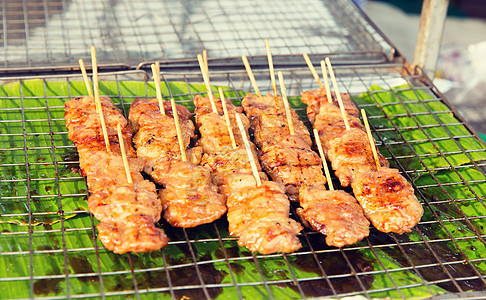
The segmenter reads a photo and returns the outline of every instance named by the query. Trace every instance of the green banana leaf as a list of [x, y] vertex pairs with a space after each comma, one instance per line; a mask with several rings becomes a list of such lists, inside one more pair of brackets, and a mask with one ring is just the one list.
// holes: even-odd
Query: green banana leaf
[[[411, 233], [400, 236], [384, 234], [373, 229], [369, 239], [342, 249], [326, 247], [323, 236], [306, 229], [301, 237], [303, 249], [293, 254], [263, 256], [238, 246], [237, 241], [229, 236], [227, 222], [224, 218], [214, 223], [191, 229], [172, 228], [163, 221], [160, 225], [170, 237], [171, 243], [159, 252], [118, 255], [103, 249], [96, 237], [96, 222], [87, 211], [87, 189], [85, 181], [78, 173], [76, 150], [66, 135], [63, 105], [66, 100], [86, 93], [84, 82], [62, 82], [38, 80], [28, 80], [0, 86], [0, 246], [0, 299], [18, 299], [34, 297], [106, 297], [112, 299], [138, 296], [143, 299], [182, 298], [200, 299], [208, 296], [218, 299], [267, 299], [270, 293], [275, 299], [293, 299], [316, 296], [365, 294], [374, 298], [425, 298], [454, 291], [441, 269], [424, 263], [435, 264], [431, 249], [444, 261], [461, 259], [450, 256], [462, 250], [479, 271], [486, 275], [484, 263], [484, 243], [477, 239], [466, 238], [479, 233], [484, 234], [480, 216], [486, 215], [483, 199], [486, 194], [484, 175], [471, 164], [486, 159], [483, 145], [473, 138], [447, 139], [450, 135], [471, 136], [466, 128], [451, 115], [447, 107], [438, 101], [418, 101], [435, 98], [420, 89], [412, 92], [401, 86], [395, 91], [386, 91], [374, 86], [369, 92], [353, 98], [356, 103], [366, 108], [373, 128], [380, 130], [378, 141], [396, 141], [379, 147], [384, 155], [406, 157], [398, 161], [405, 170], [419, 170], [411, 174], [419, 197], [425, 208], [424, 223]], [[151, 83], [127, 81], [123, 82], [100, 82], [100, 93], [111, 97], [126, 113], [131, 102], [137, 97], [155, 97], [155, 89]], [[205, 92], [205, 85], [170, 82], [161, 86], [163, 95], [173, 94], [176, 100], [192, 109], [191, 94]], [[451, 264], [446, 267], [455, 275], [466, 277], [475, 275], [468, 265]], [[245, 93], [223, 87], [226, 96], [238, 104]], [[405, 105], [411, 112], [430, 111], [437, 113], [420, 115], [410, 120], [403, 117]], [[464, 291], [479, 289], [477, 281], [463, 280], [460, 284]], [[293, 108], [306, 108], [298, 97], [290, 97]], [[402, 131], [399, 140], [391, 129], [412, 127]], [[431, 142], [429, 137], [441, 137], [446, 139]], [[206, 295], [200, 287], [202, 279], [206, 287]], [[430, 249], [424, 245], [424, 241], [430, 241]], [[460, 167], [458, 171], [443, 167]], [[426, 130], [415, 130], [418, 124]], [[443, 123], [459, 125], [436, 126]], [[449, 153], [438, 158], [437, 153]], [[462, 148], [468, 152], [453, 151]]]

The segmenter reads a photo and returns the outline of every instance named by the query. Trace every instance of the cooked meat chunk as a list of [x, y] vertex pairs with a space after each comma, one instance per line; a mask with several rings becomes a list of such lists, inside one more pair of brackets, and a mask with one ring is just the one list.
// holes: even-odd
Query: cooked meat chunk
[[[104, 190], [112, 186], [128, 184], [123, 161], [121, 155], [104, 151], [90, 151], [85, 148], [79, 150], [81, 174], [86, 177], [90, 193], [95, 193], [101, 190]], [[134, 182], [140, 182], [144, 180], [140, 173], [144, 164], [143, 160], [136, 158], [128, 158], [130, 173]]]
[[[251, 94], [247, 94], [241, 102], [247, 116], [250, 118], [251, 128], [254, 134], [255, 144], [261, 148], [265, 143], [272, 144], [276, 144], [283, 138], [290, 135], [290, 131], [288, 126], [286, 114], [281, 97], [278, 97], [280, 103], [279, 108], [276, 108], [274, 102], [274, 97], [269, 94], [260, 98]], [[296, 137], [297, 135], [307, 144], [309, 148], [312, 146], [312, 141], [308, 129], [300, 119], [295, 111], [291, 109], [292, 120]]]
[[301, 188], [299, 195], [300, 204], [302, 208], [299, 213], [312, 227], [316, 231], [326, 235], [326, 243], [330, 246], [342, 247], [346, 245], [351, 245], [362, 240], [369, 235], [369, 221], [365, 218], [363, 210], [357, 202], [355, 198], [343, 191], [336, 190], [328, 191], [321, 187], [313, 186], [305, 186]]
[[[106, 150], [106, 148], [99, 114], [96, 110], [95, 100], [91, 97], [79, 97], [65, 102], [65, 112], [64, 116], [66, 121], [66, 126], [68, 130], [68, 138], [78, 147], [88, 147], [92, 149]], [[111, 151], [116, 153], [120, 153], [118, 142], [118, 137], [116, 127], [120, 124], [123, 137], [125, 144], [125, 148], [127, 152], [127, 156], [135, 157], [135, 153], [131, 143], [132, 134], [130, 126], [119, 110], [108, 97], [100, 97], [104, 117]]]
[[[212, 154], [225, 152], [233, 149], [231, 139], [224, 117], [212, 112], [201, 116], [197, 116], [198, 121], [197, 124], [201, 137], [198, 141], [197, 144], [203, 148], [204, 153]], [[234, 118], [230, 118], [230, 122], [235, 142], [238, 148], [244, 148], [244, 146], [240, 131]], [[246, 131], [249, 129], [249, 121], [245, 115], [239, 114]]]
[[[326, 104], [331, 104], [339, 110], [339, 105], [337, 99], [334, 92], [331, 92], [332, 97], [332, 101], [331, 103], [328, 101], [327, 94], [325, 89], [320, 89], [316, 90], [311, 90], [303, 92], [301, 96], [301, 101], [308, 105], [307, 108], [307, 114], [309, 121], [313, 124], [317, 115], [328, 109], [323, 107]], [[351, 117], [359, 118], [359, 111], [356, 107], [352, 102], [349, 95], [345, 93], [341, 93], [341, 96], [346, 113]]]
[[[228, 182], [229, 177], [236, 174], [252, 174], [252, 170], [246, 149], [240, 148], [225, 152], [214, 154], [205, 154], [200, 164], [209, 168], [211, 172], [212, 182], [218, 186], [220, 193], [228, 197], [230, 188]], [[258, 158], [255, 152], [253, 154], [258, 171], [261, 171], [261, 167], [258, 161]], [[260, 177], [262, 180], [266, 180], [266, 175], [262, 172], [260, 172]]]
[[[166, 115], [162, 115], [159, 110], [158, 102], [154, 102], [153, 99], [136, 99], [130, 108], [129, 117], [132, 123], [138, 130], [133, 139], [133, 141], [137, 149], [137, 156], [146, 160], [144, 170], [150, 176], [155, 165], [157, 165], [159, 159], [167, 157], [174, 159], [180, 160], [180, 148], [177, 135], [176, 128], [172, 114], [172, 110], [166, 107]], [[184, 106], [177, 105], [179, 116], [179, 108], [183, 113], [179, 123], [183, 139], [184, 147], [186, 148], [190, 145], [190, 140], [195, 138], [194, 129], [194, 124], [188, 118], [190, 114]]]
[[134, 138], [138, 156], [146, 160], [144, 171], [148, 174], [158, 183], [163, 185], [164, 189], [160, 191], [160, 196], [164, 210], [164, 217], [172, 226], [181, 227], [193, 227], [214, 221], [223, 215], [227, 211], [224, 202], [224, 197], [217, 193], [217, 187], [211, 183], [210, 173], [208, 169], [197, 165], [201, 158], [203, 150], [199, 147], [188, 149], [191, 138], [195, 138], [194, 125], [189, 118], [193, 115], [184, 107], [177, 104], [177, 110], [183, 143], [188, 161], [181, 161], [182, 157], [177, 135], [176, 127], [171, 108], [164, 103], [166, 110], [166, 116], [160, 113], [158, 102], [153, 99], [148, 100], [136, 99], [130, 109], [130, 120], [134, 127], [139, 129]]
[[[368, 138], [366, 132], [358, 129], [350, 129], [334, 139], [330, 141], [328, 155], [336, 175], [339, 179], [342, 186], [349, 186], [356, 177], [358, 173], [368, 173], [376, 170], [376, 165]], [[388, 166], [388, 162], [383, 157], [380, 161], [383, 166]]]
[[149, 252], [161, 249], [163, 247], [168, 244], [168, 238], [162, 230], [154, 226], [153, 225], [153, 221], [150, 217], [143, 215], [131, 215], [121, 222], [117, 223], [100, 223], [97, 225], [98, 233], [98, 237], [103, 244], [107, 249], [116, 253], [121, 254], [128, 252], [132, 252], [136, 253], [141, 252]]
[[400, 234], [407, 232], [411, 232], [412, 228], [419, 222], [423, 214], [423, 210], [422, 206], [414, 194], [414, 190], [408, 181], [395, 169], [384, 168], [379, 171], [362, 173], [353, 181], [352, 185], [355, 196], [364, 210], [366, 217], [370, 220], [374, 227], [383, 232], [392, 232]]
[[[323, 103], [322, 105], [323, 113], [316, 115], [315, 120], [313, 123], [313, 127], [317, 129], [319, 134], [319, 137], [321, 141], [325, 155], [326, 155], [329, 150], [329, 142], [340, 135], [344, 133], [346, 130], [345, 124], [339, 108], [339, 107], [329, 103]], [[348, 119], [350, 128], [355, 128], [360, 130], [365, 131], [365, 129], [361, 122], [359, 118], [354, 116], [348, 115]]]
[[[99, 238], [107, 249], [117, 253], [154, 251], [163, 247], [168, 243], [168, 238], [162, 230], [154, 226], [159, 221], [162, 208], [161, 202], [157, 198], [154, 184], [143, 179], [140, 173], [144, 165], [143, 160], [137, 158], [131, 143], [132, 133], [127, 121], [107, 96], [101, 98], [102, 108], [110, 144], [110, 153], [106, 149], [99, 114], [96, 110], [93, 97], [81, 97], [70, 100], [65, 103], [65, 116], [68, 135], [78, 148], [81, 174], [87, 178], [89, 190], [91, 194], [88, 200], [89, 211], [101, 222], [97, 225]], [[129, 168], [133, 183], [129, 185], [118, 142], [117, 125], [121, 125], [123, 139], [128, 159]]]
[[323, 185], [327, 182], [322, 172], [322, 162], [316, 152], [300, 147], [305, 144], [298, 136], [291, 136], [283, 139], [279, 142], [271, 146], [265, 145], [262, 150], [264, 153], [261, 157], [261, 163], [263, 168], [273, 180], [280, 183], [285, 186], [286, 192], [289, 196], [291, 200], [297, 201], [300, 187], [304, 184], [311, 185]]
[[158, 250], [168, 243], [168, 239], [162, 230], [154, 226], [160, 219], [162, 210], [162, 206], [160, 202], [157, 198], [155, 186], [153, 183], [144, 180], [131, 185], [119, 186], [111, 186], [107, 189], [98, 191], [89, 197], [88, 202], [89, 209], [97, 219], [101, 221], [98, 225], [98, 236], [107, 249], [117, 253], [136, 252], [146, 252]]
[[302, 229], [301, 225], [294, 220], [289, 218], [289, 201], [285, 195], [283, 187], [275, 182], [263, 181], [259, 187], [256, 186], [256, 181], [252, 175], [239, 175], [231, 176], [229, 185], [231, 186], [230, 196], [227, 201], [228, 211], [228, 218], [230, 235], [239, 238], [238, 244], [251, 250], [266, 254], [281, 252], [288, 253], [298, 250], [302, 247], [297, 235]]
[[[165, 188], [160, 191], [160, 195], [164, 209], [164, 217], [172, 226], [181, 227], [194, 227], [202, 224], [209, 223], [221, 217], [226, 211], [225, 200], [223, 196], [217, 193], [217, 187], [211, 183], [210, 173], [207, 168], [195, 165], [189, 162], [185, 162], [172, 160], [167, 167], [164, 168], [164, 175], [159, 176]], [[156, 169], [152, 172], [157, 174], [160, 170]]]
[[[139, 127], [140, 117], [144, 115], [154, 116], [161, 115], [160, 110], [159, 104], [157, 99], [144, 99], [136, 98], [130, 107], [129, 115], [129, 119], [130, 125], [134, 133], [138, 131]], [[184, 106], [179, 104], [176, 104], [179, 121], [183, 123], [188, 120], [192, 117], [192, 113]], [[173, 118], [173, 115], [171, 103], [163, 100], [163, 103], [166, 115]]]
[[[193, 102], [195, 106], [196, 122], [197, 126], [201, 126], [201, 122], [199, 122], [199, 117], [213, 112], [209, 97], [208, 96], [204, 97], [200, 96], [201, 95], [197, 95], [193, 98]], [[225, 98], [227, 110], [230, 117], [230, 121], [234, 119], [234, 115], [237, 113], [241, 115], [243, 112], [243, 107], [235, 106], [230, 99]], [[215, 103], [216, 108], [219, 115], [223, 115], [224, 113], [221, 100], [218, 98], [214, 97]], [[235, 122], [230, 122], [233, 123]]]

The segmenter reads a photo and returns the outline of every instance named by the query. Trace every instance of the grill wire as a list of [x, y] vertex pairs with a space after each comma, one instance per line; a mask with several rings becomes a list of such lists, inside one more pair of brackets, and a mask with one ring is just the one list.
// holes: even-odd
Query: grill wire
[[[83, 79], [78, 75], [39, 77], [45, 96], [30, 96], [29, 86], [20, 85], [20, 97], [1, 97], [0, 101], [14, 103], [18, 108], [4, 108], [0, 111], [1, 169], [25, 170], [25, 179], [14, 172], [8, 176], [4, 173], [0, 181], [3, 186], [16, 185], [16, 192], [3, 188], [0, 200], [3, 207], [7, 203], [24, 203], [25, 207], [9, 213], [4, 208], [0, 220], [21, 219], [27, 226], [0, 224], [0, 262], [7, 271], [0, 279], [0, 284], [6, 291], [20, 285], [25, 293], [4, 298], [21, 299], [44, 298], [122, 298], [129, 296], [141, 299], [163, 296], [178, 298], [188, 295], [198, 299], [221, 296], [243, 299], [249, 295], [271, 299], [283, 299], [290, 288], [295, 294], [291, 297], [304, 299], [319, 296], [341, 297], [359, 295], [369, 299], [391, 292], [399, 298], [405, 299], [420, 289], [419, 297], [434, 297], [444, 293], [462, 298], [485, 295], [486, 279], [478, 268], [486, 263], [484, 220], [486, 185], [485, 161], [475, 159], [478, 154], [484, 155], [486, 151], [474, 133], [454, 135], [454, 127], [468, 125], [448, 106], [438, 111], [432, 110], [429, 105], [446, 102], [423, 76], [410, 74], [401, 64], [336, 68], [336, 74], [341, 90], [355, 96], [366, 91], [373, 101], [357, 105], [368, 112], [374, 136], [384, 156], [411, 182], [430, 217], [422, 219], [410, 235], [383, 234], [372, 228], [369, 237], [358, 244], [342, 248], [326, 247], [322, 235], [307, 229], [299, 236], [304, 248], [294, 253], [265, 255], [256, 254], [237, 247], [235, 239], [228, 236], [226, 219], [192, 229], [172, 228], [163, 221], [162, 226], [171, 239], [168, 246], [151, 254], [133, 254], [117, 255], [105, 250], [96, 238], [96, 222], [85, 208], [73, 209], [71, 202], [83, 202], [88, 195], [85, 180], [68, 169], [78, 167], [74, 147], [68, 139], [63, 114], [63, 102], [81, 94], [70, 85]], [[101, 90], [105, 81], [115, 81], [117, 93], [109, 95], [126, 115], [134, 95], [127, 92], [126, 81], [137, 81], [145, 87], [136, 97], [147, 97], [154, 89], [149, 86], [150, 78], [143, 70], [100, 74]], [[197, 92], [191, 84], [204, 83], [200, 74], [188, 71], [184, 73], [162, 73], [164, 83], [181, 82], [190, 93], [173, 88], [163, 98], [174, 97], [177, 102], [192, 107], [191, 99]], [[243, 71], [211, 72], [212, 85], [226, 86], [225, 92], [252, 92], [249, 80]], [[299, 96], [303, 91], [318, 88], [308, 69], [283, 70], [289, 96]], [[262, 94], [272, 90], [267, 70], [254, 70]], [[380, 90], [369, 90], [374, 83], [397, 96], [398, 102], [380, 103]], [[53, 82], [64, 83], [69, 88], [66, 95], [53, 95], [48, 84]], [[404, 99], [391, 87], [405, 83], [411, 85], [401, 89], [417, 96], [414, 100]], [[38, 203], [53, 199], [57, 204], [44, 211], [36, 211]], [[435, 153], [418, 153], [415, 148], [417, 144], [433, 146]], [[463, 204], [476, 203], [478, 214], [472, 214], [463, 210]], [[388, 105], [403, 108], [405, 113], [394, 114], [386, 113]], [[470, 139], [480, 144], [474, 149], [465, 149], [462, 141]], [[444, 165], [429, 167], [430, 157], [444, 159]], [[467, 190], [467, 197], [459, 197], [451, 192], [451, 187]], [[397, 120], [406, 117], [417, 126], [398, 126]], [[410, 129], [422, 133], [423, 139], [407, 139]], [[423, 116], [433, 117], [437, 124], [420, 125]], [[419, 95], [423, 91], [434, 92], [432, 99], [420, 100]], [[161, 264], [140, 265], [144, 257], [150, 257]], [[423, 168], [409, 169], [407, 163], [413, 160], [419, 161]], [[52, 225], [37, 225], [37, 221], [46, 219], [60, 221]], [[444, 137], [435, 137], [430, 133], [439, 128], [448, 134]], [[468, 241], [476, 241], [475, 257], [471, 257]], [[465, 178], [465, 169], [473, 169], [477, 178]], [[458, 149], [445, 149], [443, 141], [452, 141]], [[421, 105], [425, 111], [411, 111], [409, 105]], [[468, 158], [458, 166], [454, 160], [457, 155]], [[21, 134], [4, 131], [12, 126], [20, 128]], [[54, 176], [38, 176], [43, 169], [49, 169]], [[306, 121], [304, 107], [296, 108], [302, 119]], [[417, 185], [418, 178], [430, 177], [426, 184]], [[200, 249], [213, 249], [216, 256], [209, 256]], [[28, 78], [12, 78], [6, 80], [26, 83]], [[455, 210], [459, 215], [444, 214], [444, 208]], [[372, 288], [372, 283], [381, 281], [387, 282], [378, 288]], [[46, 271], [43, 267], [53, 262], [59, 265]], [[440, 175], [449, 171], [456, 177], [444, 178]], [[78, 290], [79, 283], [89, 285], [88, 290]], [[445, 231], [445, 236], [434, 236], [434, 230]], [[402, 282], [405, 273], [415, 276], [410, 280]], [[389, 122], [393, 127], [380, 127], [381, 121]], [[454, 121], [444, 122], [443, 116], [453, 116]], [[429, 190], [441, 192], [435, 197], [428, 195]], [[456, 225], [463, 230], [451, 231], [450, 225]], [[238, 103], [242, 98], [239, 94], [231, 99]], [[38, 140], [44, 140], [47, 144], [39, 147]], [[457, 252], [447, 252], [448, 247], [456, 248]], [[291, 216], [298, 218], [293, 207]], [[31, 106], [31, 101], [44, 104]], [[395, 135], [394, 139], [387, 138], [391, 132]], [[366, 251], [369, 257], [360, 255]]]
[[370, 63], [380, 61], [391, 55], [391, 47], [362, 16], [359, 11], [349, 0], [313, 0], [299, 6], [292, 0], [270, 0], [263, 2], [256, 0], [233, 1], [229, 0], [207, 1], [172, 1], [148, 0], [135, 4], [128, 0], [113, 1], [109, 0], [3, 0], [0, 5], [0, 47], [1, 67], [5, 69], [17, 69], [38, 67], [78, 67], [78, 58], [89, 59], [91, 46], [97, 46], [99, 61], [105, 64], [118, 64], [136, 66], [140, 61], [194, 60], [197, 54], [207, 48], [209, 57], [222, 58], [265, 55], [263, 38], [269, 38], [274, 56], [300, 53], [351, 53], [347, 58]]

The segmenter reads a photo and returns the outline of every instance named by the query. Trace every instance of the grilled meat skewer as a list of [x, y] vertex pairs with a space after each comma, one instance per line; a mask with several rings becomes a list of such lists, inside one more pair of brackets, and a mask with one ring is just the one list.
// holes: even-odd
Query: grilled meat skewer
[[[78, 149], [80, 160], [81, 174], [87, 178], [89, 190], [91, 194], [88, 200], [89, 211], [101, 222], [97, 225], [98, 231], [98, 237], [106, 248], [117, 253], [154, 251], [163, 247], [168, 243], [168, 238], [160, 228], [154, 227], [160, 218], [162, 206], [156, 195], [155, 185], [148, 181], [144, 180], [140, 173], [143, 166], [143, 161], [136, 157], [135, 152], [131, 144], [131, 129], [121, 112], [108, 97], [100, 97], [103, 112], [106, 125], [111, 152], [107, 152], [101, 126], [99, 114], [96, 110], [95, 100], [91, 97], [79, 97], [65, 102], [65, 117], [68, 136], [74, 143]], [[127, 154], [133, 184], [128, 183], [120, 150], [116, 128], [120, 124]]]

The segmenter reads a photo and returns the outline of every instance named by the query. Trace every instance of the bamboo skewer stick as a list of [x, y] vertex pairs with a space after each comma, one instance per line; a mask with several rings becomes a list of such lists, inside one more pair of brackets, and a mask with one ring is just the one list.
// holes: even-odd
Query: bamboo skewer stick
[[332, 94], [330, 88], [329, 82], [324, 60], [321, 60], [321, 67], [323, 78], [326, 94], [329, 104], [333, 102]]
[[290, 108], [287, 97], [286, 90], [283, 77], [282, 72], [279, 71], [278, 74], [281, 90], [281, 92], [283, 100], [287, 118], [288, 126], [289, 126], [290, 134], [293, 135], [295, 134], [292, 118], [291, 111], [290, 113]]
[[368, 137], [373, 154], [377, 169], [379, 171], [381, 167], [380, 164], [378, 156], [376, 147], [371, 132], [368, 120], [366, 113], [364, 109], [361, 109], [361, 113], [363, 118], [363, 120], [368, 136]]
[[93, 93], [89, 79], [87, 75], [84, 63], [85, 62], [81, 59], [79, 59], [79, 63], [83, 78], [83, 79], [85, 83], [86, 87], [89, 97], [93, 97]]
[[343, 103], [334, 74], [331, 63], [328, 57], [326, 57], [325, 60], [334, 89], [339, 105], [343, 119], [345, 124], [346, 130], [350, 130], [350, 127], [346, 111], [345, 110]]
[[278, 99], [276, 82], [274, 68], [272, 55], [271, 53], [268, 39], [265, 39], [265, 43], [267, 52], [267, 56], [269, 65], [270, 74], [272, 85], [273, 92], [274, 96], [275, 105], [278, 109], [279, 106]]
[[215, 103], [214, 97], [211, 88], [208, 74], [206, 71], [206, 65], [205, 65], [202, 57], [201, 54], [198, 54], [197, 57], [201, 71], [206, 87], [207, 92], [211, 105], [212, 109], [214, 113], [218, 113]]
[[179, 146], [180, 146], [181, 156], [182, 161], [185, 162], [187, 161], [185, 150], [183, 143], [182, 135], [179, 122], [176, 104], [174, 99], [172, 97], [171, 99], [171, 103], [174, 120], [175, 123], [178, 140]]
[[125, 149], [125, 146], [121, 130], [121, 127], [119, 123], [117, 125], [117, 131], [120, 148], [123, 162], [126, 174], [127, 180], [129, 184], [133, 184], [133, 183], [130, 171], [127, 157]]
[[99, 92], [98, 78], [97, 65], [97, 61], [95, 48], [93, 45], [91, 48], [92, 67], [93, 69], [93, 77], [94, 93], [95, 97], [96, 109], [99, 114], [105, 143], [106, 148], [108, 152], [111, 152], [110, 147], [106, 126], [102, 109], [100, 97]]
[[304, 59], [306, 62], [312, 74], [319, 85], [322, 90], [324, 87], [319, 77], [319, 76], [316, 71], [309, 57], [305, 52], [303, 55]]
[[334, 187], [332, 182], [330, 173], [322, 147], [322, 146], [319, 135], [317, 129], [313, 129], [314, 134], [319, 153], [321, 158], [322, 162], [324, 168], [327, 181], [328, 182], [329, 190], [334, 190]]
[[206, 72], [209, 78], [209, 74], [208, 61], [207, 51], [205, 48], [203, 51], [203, 58], [204, 64], [206, 68]]
[[165, 108], [163, 102], [160, 86], [160, 79], [159, 74], [157, 69], [156, 64], [152, 64], [151, 67], [153, 75], [154, 83], [156, 90], [156, 96], [159, 104], [159, 108], [162, 115], [165, 115]]
[[221, 101], [222, 102], [222, 106], [227, 127], [230, 137], [232, 144], [233, 149], [236, 149], [237, 147], [233, 132], [229, 117], [226, 105], [226, 100], [225, 102], [224, 94], [221, 87], [218, 88], [218, 89]]
[[245, 147], [246, 148], [253, 174], [257, 183], [258, 188], [261, 184], [261, 181], [256, 164], [254, 160], [254, 158], [244, 127], [240, 117], [238, 114], [234, 114], [241, 134]]
[[255, 91], [255, 94], [259, 97], [261, 97], [261, 93], [260, 92], [254, 76], [248, 60], [246, 56], [243, 55], [242, 58], [244, 64], [248, 75], [251, 83]]

